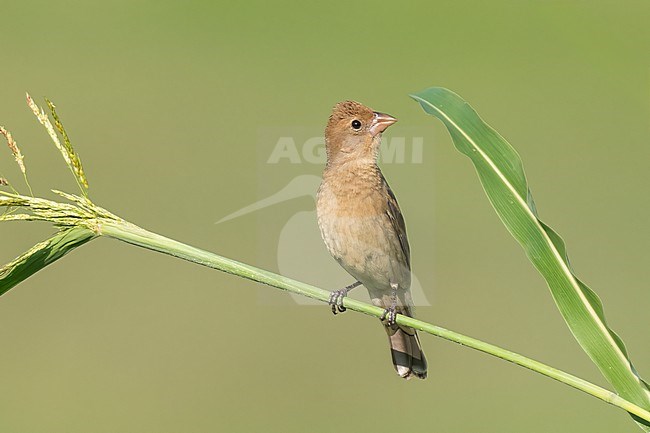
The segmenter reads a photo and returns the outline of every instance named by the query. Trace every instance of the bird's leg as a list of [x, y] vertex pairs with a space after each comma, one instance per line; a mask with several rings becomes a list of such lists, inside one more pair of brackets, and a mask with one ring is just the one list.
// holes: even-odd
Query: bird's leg
[[343, 305], [343, 299], [347, 296], [348, 292], [362, 284], [359, 280], [342, 289], [331, 292], [328, 304], [331, 305], [332, 313], [336, 315], [338, 311], [339, 312], [344, 312], [347, 310]]
[[391, 303], [389, 307], [385, 309], [385, 310], [379, 320], [387, 320], [387, 325], [391, 326], [395, 325], [396, 321], [396, 317], [397, 295], [398, 284], [394, 283], [391, 283]]

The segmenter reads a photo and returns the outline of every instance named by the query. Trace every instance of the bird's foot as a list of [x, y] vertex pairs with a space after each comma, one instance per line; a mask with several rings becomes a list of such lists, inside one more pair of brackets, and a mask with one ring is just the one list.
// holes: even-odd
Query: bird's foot
[[342, 289], [331, 292], [330, 297], [328, 303], [331, 307], [332, 312], [335, 316], [339, 312], [345, 312], [346, 308], [343, 305], [343, 299], [347, 296], [348, 290], [344, 289]]
[[335, 316], [339, 312], [345, 312], [347, 309], [343, 305], [343, 300], [347, 295], [349, 291], [361, 284], [362, 283], [358, 281], [342, 289], [331, 292], [328, 302], [331, 307], [332, 312]]
[[396, 324], [396, 319], [397, 311], [396, 313], [397, 299], [397, 295], [398, 285], [394, 283], [391, 283], [391, 303], [389, 307], [385, 309], [380, 319], [382, 321], [386, 321], [387, 326], [392, 326]]
[[397, 314], [395, 305], [391, 305], [391, 306], [385, 309], [380, 319], [382, 321], [386, 320], [385, 321], [388, 326], [392, 326], [396, 324], [396, 316]]

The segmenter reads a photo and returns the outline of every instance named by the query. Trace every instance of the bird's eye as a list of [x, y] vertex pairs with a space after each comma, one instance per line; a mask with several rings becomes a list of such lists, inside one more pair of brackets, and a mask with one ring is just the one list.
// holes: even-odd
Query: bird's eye
[[352, 121], [351, 125], [353, 129], [358, 130], [361, 128], [361, 123], [360, 121], [355, 119], [355, 120]]

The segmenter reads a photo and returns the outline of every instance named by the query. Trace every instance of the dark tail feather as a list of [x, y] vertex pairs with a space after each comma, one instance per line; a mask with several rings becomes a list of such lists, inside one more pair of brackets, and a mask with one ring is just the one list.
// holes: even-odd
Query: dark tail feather
[[427, 375], [427, 364], [425, 356], [421, 348], [415, 328], [397, 326], [399, 325], [388, 326], [384, 324], [385, 329], [388, 335], [391, 351], [392, 360], [395, 368], [398, 374], [405, 379], [409, 379], [414, 376], [421, 379], [425, 379]]

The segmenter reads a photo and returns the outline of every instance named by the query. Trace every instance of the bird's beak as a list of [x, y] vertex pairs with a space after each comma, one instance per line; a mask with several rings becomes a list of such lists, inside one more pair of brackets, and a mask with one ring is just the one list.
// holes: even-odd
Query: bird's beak
[[378, 112], [374, 112], [374, 117], [370, 129], [370, 131], [373, 137], [381, 133], [391, 125], [398, 121], [397, 119], [390, 115], [383, 113]]

